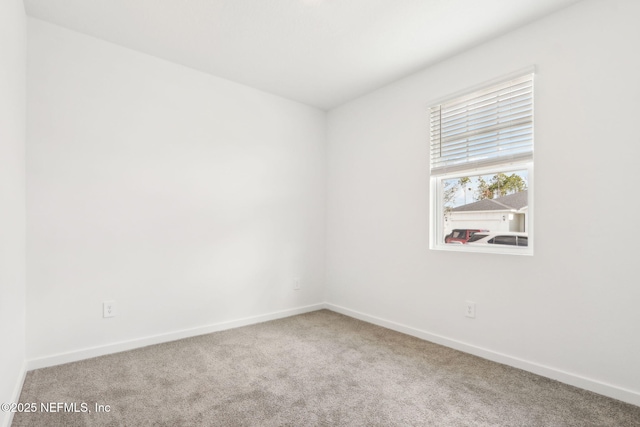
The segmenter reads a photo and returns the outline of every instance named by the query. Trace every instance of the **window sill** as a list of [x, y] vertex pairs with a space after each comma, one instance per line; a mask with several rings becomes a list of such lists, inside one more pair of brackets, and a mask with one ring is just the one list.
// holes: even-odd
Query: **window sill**
[[487, 246], [460, 244], [439, 244], [430, 246], [430, 250], [453, 252], [483, 253], [526, 256], [533, 256], [533, 247], [529, 246], [526, 247], [522, 246], [499, 246], [485, 245]]

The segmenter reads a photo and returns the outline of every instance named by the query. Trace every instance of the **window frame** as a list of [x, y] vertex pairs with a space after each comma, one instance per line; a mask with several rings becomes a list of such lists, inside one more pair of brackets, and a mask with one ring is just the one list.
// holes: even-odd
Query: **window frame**
[[[431, 176], [430, 181], [430, 249], [457, 252], [473, 252], [518, 255], [533, 255], [534, 247], [534, 223], [533, 218], [534, 206], [534, 161], [526, 162], [512, 162], [481, 168], [476, 168], [439, 175]], [[463, 244], [456, 245], [444, 243], [445, 232], [444, 215], [444, 190], [443, 181], [468, 176], [513, 172], [527, 170], [528, 177], [527, 181], [528, 199], [528, 206], [525, 225], [528, 239], [528, 246], [495, 246], [491, 245], [481, 246], [474, 246]]]
[[[456, 167], [454, 171], [438, 171], [434, 173], [431, 169], [433, 162], [431, 151], [432, 141], [429, 137], [430, 190], [429, 211], [429, 249], [453, 252], [463, 252], [486, 253], [516, 255], [534, 255], [534, 162], [535, 86], [531, 98], [532, 111], [531, 116], [532, 125], [531, 142], [531, 154], [525, 158], [512, 159], [506, 158], [502, 159], [498, 158], [486, 165], [470, 163], [467, 168]], [[445, 235], [444, 212], [444, 190], [443, 181], [468, 176], [473, 176], [502, 173], [512, 173], [519, 170], [527, 170], [528, 203], [525, 226], [528, 238], [528, 246], [507, 246], [482, 245], [448, 244], [444, 242]], [[492, 87], [523, 76], [527, 74], [532, 74], [532, 87], [535, 83], [535, 70], [533, 66], [528, 68], [502, 77], [429, 103], [429, 118], [432, 107], [449, 102]]]

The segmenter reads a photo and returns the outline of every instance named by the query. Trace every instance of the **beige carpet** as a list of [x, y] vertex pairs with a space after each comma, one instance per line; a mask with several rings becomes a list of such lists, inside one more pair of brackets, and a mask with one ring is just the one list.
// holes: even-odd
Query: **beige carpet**
[[[79, 412], [83, 402], [91, 412], [21, 413], [15, 414], [13, 426], [422, 426], [640, 426], [640, 408], [531, 374], [328, 311], [323, 310], [293, 317], [29, 372], [21, 396], [21, 402], [47, 402], [76, 403]], [[112, 407], [110, 412], [95, 413], [95, 402]]]

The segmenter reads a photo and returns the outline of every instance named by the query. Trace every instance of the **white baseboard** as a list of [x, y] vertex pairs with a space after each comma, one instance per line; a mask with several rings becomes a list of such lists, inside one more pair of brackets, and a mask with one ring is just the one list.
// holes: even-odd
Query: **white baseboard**
[[[17, 401], [27, 371], [86, 359], [181, 339], [297, 315], [322, 309], [326, 309], [370, 323], [471, 354], [499, 363], [514, 367], [628, 403], [640, 406], [640, 392], [627, 389], [505, 354], [411, 327], [329, 303], [322, 303], [255, 316], [189, 329], [95, 347], [28, 360], [23, 367], [22, 377], [14, 392]], [[10, 415], [7, 427], [12, 423]]]
[[195, 328], [188, 329], [131, 340], [94, 347], [27, 360], [27, 370], [33, 370], [73, 362], [86, 359], [134, 349], [210, 333], [269, 321], [314, 311], [326, 308], [326, 304], [320, 303], [271, 313], [228, 321], [218, 323]]
[[338, 313], [422, 339], [496, 362], [517, 368], [567, 384], [635, 405], [640, 407], [640, 392], [631, 390], [605, 383], [561, 370], [494, 351], [407, 326], [329, 303], [325, 303], [325, 308]]
[[[27, 370], [27, 361], [24, 361], [21, 368], [16, 385], [15, 383], [14, 388], [10, 402], [19, 402], [20, 395], [23, 387], [26, 376]], [[10, 427], [12, 423], [14, 414], [15, 413], [9, 412], [5, 414], [7, 415], [2, 423], [2, 427]]]

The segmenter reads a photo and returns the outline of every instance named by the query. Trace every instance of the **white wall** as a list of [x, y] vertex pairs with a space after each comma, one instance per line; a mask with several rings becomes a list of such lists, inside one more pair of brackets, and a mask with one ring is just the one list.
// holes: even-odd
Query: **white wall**
[[[587, 0], [507, 35], [480, 46], [331, 111], [328, 117], [328, 187], [327, 300], [338, 309], [415, 333], [489, 357], [602, 392], [640, 405], [640, 289], [637, 269], [638, 241], [610, 224], [637, 224], [638, 190], [637, 168], [640, 146], [637, 122], [640, 111], [639, 1], [633, 0]], [[429, 160], [428, 155], [428, 106], [431, 101], [532, 65], [537, 65], [535, 143], [535, 253], [534, 257], [429, 251], [428, 247]], [[464, 300], [477, 302], [477, 319], [464, 318]]]
[[[27, 356], [35, 359], [181, 331], [318, 304], [324, 300], [325, 112], [35, 20], [28, 19], [27, 240], [28, 279]], [[102, 301], [116, 300], [120, 316], [102, 319]], [[301, 277], [302, 289], [294, 292], [291, 279]]]
[[[25, 14], [22, 1], [18, 0], [0, 1], [0, 265], [0, 349], [0, 403], [12, 401], [16, 396], [24, 374], [25, 346], [25, 81], [26, 41]], [[9, 413], [0, 412], [0, 426], [9, 422]]]

